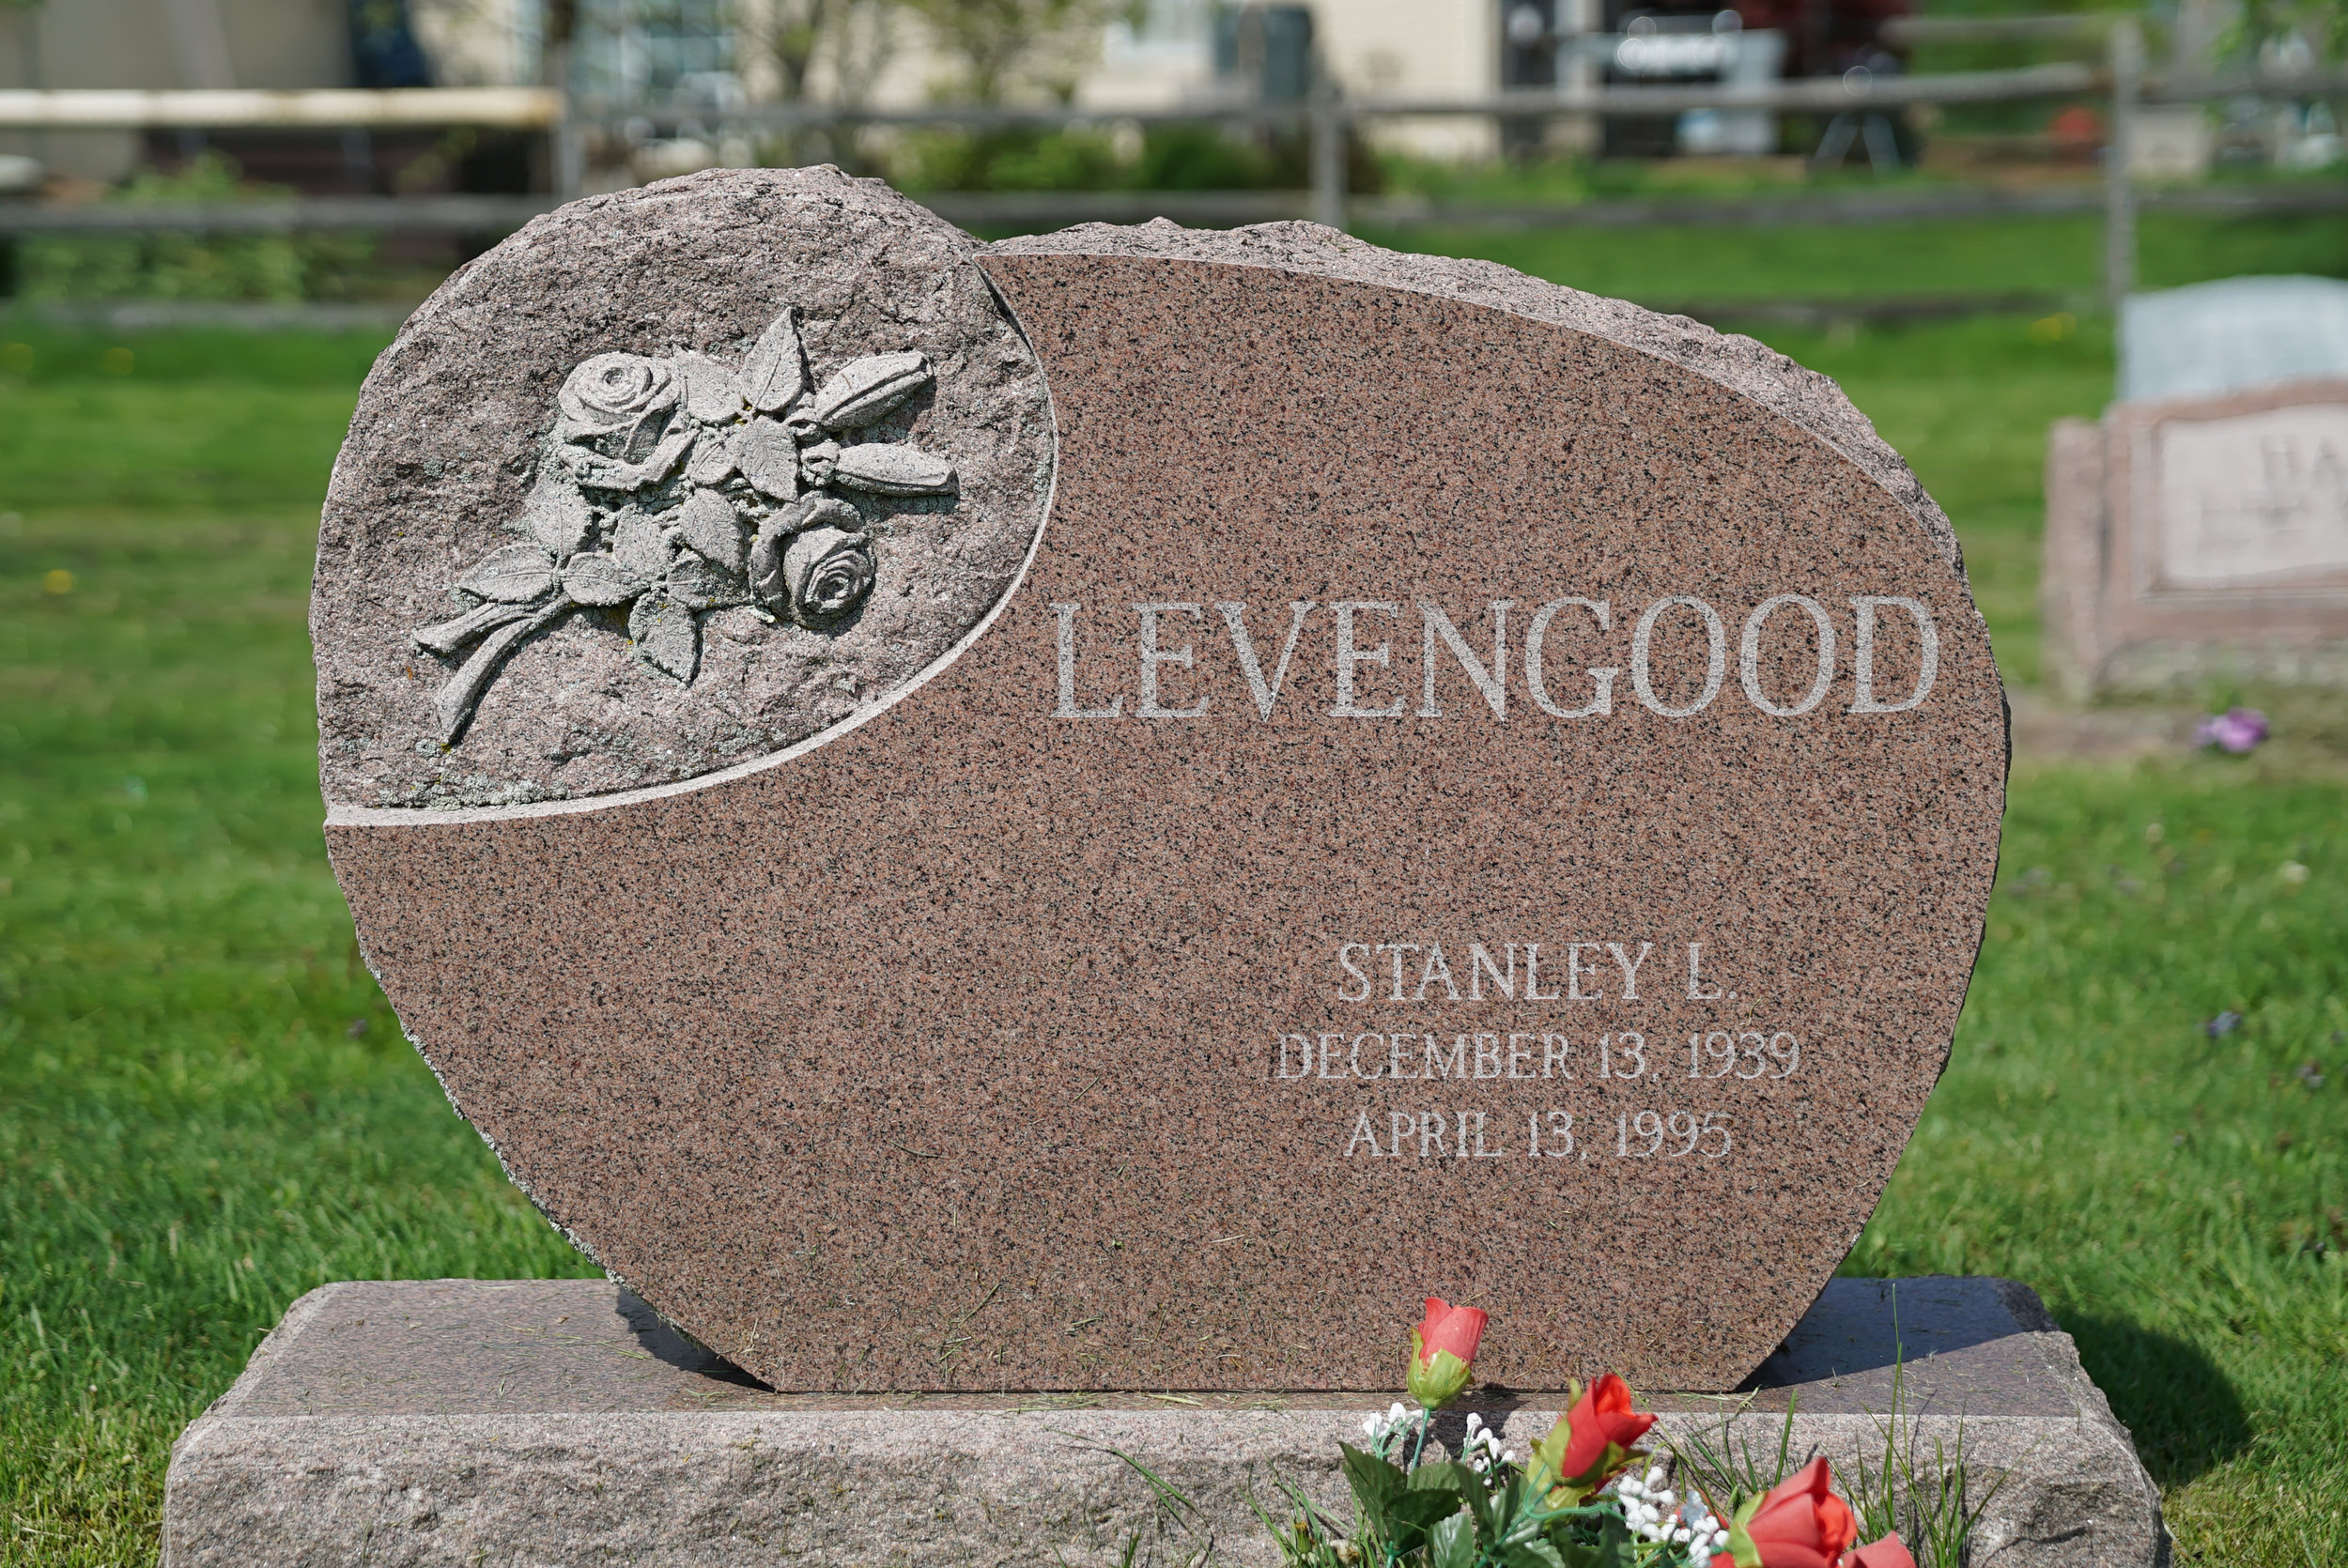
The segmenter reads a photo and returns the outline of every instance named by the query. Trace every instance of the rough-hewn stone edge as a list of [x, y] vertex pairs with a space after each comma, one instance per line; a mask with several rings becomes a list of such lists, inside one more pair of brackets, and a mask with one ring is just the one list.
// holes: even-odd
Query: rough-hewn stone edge
[[1280, 222], [1228, 230], [1191, 230], [1161, 218], [1141, 225], [1083, 224], [1052, 234], [1002, 240], [982, 248], [979, 255], [1095, 254], [1191, 260], [1286, 269], [1442, 296], [1582, 331], [1689, 369], [1768, 408], [1846, 457], [1912, 515], [1961, 579], [1964, 574], [1960, 546], [1951, 522], [1902, 459], [1832, 380], [1748, 337], [1722, 333], [1684, 316], [1666, 316], [1629, 303], [1538, 280], [1498, 263], [1393, 252], [1308, 222]]
[[[780, 1548], [808, 1564], [1004, 1565], [1040, 1561], [1055, 1545], [1075, 1561], [1113, 1554], [1132, 1530], [1151, 1530], [1161, 1510], [1134, 1467], [1143, 1466], [1191, 1498], [1197, 1511], [1182, 1521], [1192, 1545], [1212, 1532], [1222, 1561], [1270, 1564], [1277, 1560], [1250, 1503], [1279, 1512], [1278, 1477], [1329, 1507], [1342, 1504], [1336, 1443], [1358, 1434], [1358, 1412], [1192, 1410], [957, 1413], [903, 1412], [251, 1418], [206, 1416], [176, 1449], [165, 1492], [165, 1568], [256, 1568], [359, 1560], [386, 1565], [456, 1561], [709, 1565], [771, 1561]], [[2156, 1493], [2116, 1426], [2088, 1417], [1966, 1419], [1960, 1429], [1974, 1497], [1993, 1481], [1971, 1556], [1976, 1568], [2155, 1568], [2167, 1560]], [[1845, 1473], [1883, 1462], [1886, 1432], [1876, 1417], [1796, 1417], [1793, 1454], [1826, 1453]], [[1722, 1426], [1756, 1453], [1775, 1454], [1785, 1417], [1674, 1415], [1662, 1426], [1679, 1438]], [[1920, 1463], [1956, 1445], [1958, 1418], [1919, 1418], [1903, 1435]], [[1517, 1410], [1500, 1422], [1504, 1441], [1527, 1444], [1555, 1421], [1555, 1410]]]
[[293, 1302], [255, 1348], [234, 1384], [209, 1407], [205, 1418], [234, 1415], [261, 1380], [270, 1363], [300, 1337], [327, 1304], [347, 1286], [340, 1283], [332, 1283], [312, 1289]]
[[876, 178], [851, 177], [834, 165], [822, 164], [797, 168], [760, 169], [714, 169], [581, 198], [534, 217], [491, 249], [456, 269], [408, 319], [397, 335], [403, 340], [454, 307], [468, 302], [470, 276], [478, 266], [503, 252], [534, 248], [579, 223], [602, 221], [634, 207], [660, 206], [709, 192], [762, 193], [776, 198], [857, 208], [874, 219], [909, 227], [926, 227], [950, 238], [966, 255], [981, 246], [977, 238]]

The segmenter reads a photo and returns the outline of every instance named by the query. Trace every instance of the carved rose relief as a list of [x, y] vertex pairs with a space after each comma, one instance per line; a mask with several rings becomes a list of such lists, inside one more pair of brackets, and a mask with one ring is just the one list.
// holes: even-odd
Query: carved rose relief
[[470, 606], [462, 615], [415, 630], [415, 646], [458, 666], [433, 700], [442, 744], [455, 745], [506, 659], [521, 641], [580, 607], [626, 609], [628, 641], [644, 664], [687, 685], [700, 670], [702, 615], [714, 609], [748, 605], [766, 619], [825, 632], [842, 625], [871, 595], [877, 569], [873, 539], [859, 512], [832, 491], [899, 497], [950, 494], [957, 483], [951, 464], [910, 446], [855, 438], [934, 380], [928, 357], [908, 351], [858, 358], [813, 387], [793, 315], [787, 308], [736, 367], [706, 355], [596, 354], [572, 368], [557, 396], [559, 417], [519, 521], [533, 542], [502, 547], [475, 564], [456, 585]]

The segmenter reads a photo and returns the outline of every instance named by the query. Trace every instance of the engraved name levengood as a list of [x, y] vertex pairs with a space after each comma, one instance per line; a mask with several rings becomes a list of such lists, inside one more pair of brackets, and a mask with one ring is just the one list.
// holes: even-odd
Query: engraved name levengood
[[891, 412], [935, 379], [927, 356], [910, 351], [857, 358], [814, 387], [792, 312], [786, 308], [735, 367], [704, 354], [598, 353], [573, 367], [557, 395], [559, 412], [517, 528], [533, 541], [495, 550], [455, 584], [466, 612], [412, 633], [417, 648], [448, 660], [473, 649], [433, 701], [444, 746], [456, 743], [499, 669], [521, 641], [579, 607], [628, 608], [626, 634], [639, 659], [687, 686], [700, 669], [702, 613], [749, 605], [766, 620], [836, 633], [870, 595], [877, 569], [867, 517], [834, 490], [883, 497], [942, 495], [956, 485], [951, 465], [906, 444], [842, 442]]
[[[1052, 717], [1075, 720], [1197, 718], [1213, 706], [1198, 651], [1190, 640], [1167, 646], [1183, 619], [1206, 632], [1212, 609], [1245, 686], [1233, 694], [1267, 721], [1290, 686], [1299, 645], [1317, 611], [1328, 611], [1331, 681], [1309, 702], [1328, 717], [1360, 719], [1444, 716], [1439, 684], [1462, 675], [1495, 720], [1507, 720], [1513, 678], [1542, 714], [1571, 720], [1613, 714], [1615, 682], [1627, 669], [1637, 704], [1666, 718], [1689, 718], [1711, 705], [1727, 684], [1731, 635], [1722, 611], [1698, 595], [1670, 594], [1652, 601], [1630, 622], [1626, 650], [1609, 600], [1568, 596], [1540, 602], [1512, 633], [1513, 599], [1489, 603], [1489, 652], [1481, 652], [1450, 614], [1432, 601], [1293, 601], [1270, 669], [1244, 602], [1158, 601], [1120, 607], [1135, 617], [1130, 655], [1115, 632], [1089, 629], [1080, 680], [1080, 603], [1055, 602], [1058, 680]], [[1813, 596], [1788, 592], [1768, 597], [1745, 614], [1736, 641], [1738, 686], [1753, 707], [1774, 718], [1796, 718], [1821, 706], [1840, 669], [1838, 616]], [[1859, 594], [1848, 599], [1853, 697], [1845, 715], [1884, 715], [1916, 710], [1932, 692], [1939, 669], [1939, 633], [1931, 610], [1919, 599], [1896, 594]], [[1912, 624], [1916, 660], [1907, 691], [1879, 684], [1877, 634], [1887, 612]], [[1705, 674], [1692, 694], [1659, 690], [1657, 657], [1671, 646], [1701, 647]], [[1804, 635], [1815, 661], [1806, 686], [1771, 691], [1763, 664]], [[1420, 666], [1415, 707], [1392, 639], [1413, 608], [1419, 620]], [[1625, 662], [1585, 666], [1568, 683], [1557, 651], [1569, 639], [1615, 650]], [[1119, 666], [1130, 671], [1131, 689], [1117, 690]], [[1193, 681], [1179, 696], [1167, 684]]]

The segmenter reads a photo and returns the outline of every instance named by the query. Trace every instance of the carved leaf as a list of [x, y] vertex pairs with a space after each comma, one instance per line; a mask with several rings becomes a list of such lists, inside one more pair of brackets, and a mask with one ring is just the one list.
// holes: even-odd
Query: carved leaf
[[524, 524], [531, 535], [558, 560], [582, 548], [594, 528], [595, 514], [561, 460], [543, 462], [524, 508]]
[[743, 566], [745, 542], [732, 504], [721, 495], [711, 489], [697, 489], [680, 510], [678, 525], [686, 544], [707, 560], [731, 572], [739, 573]]
[[909, 446], [885, 443], [870, 443], [844, 448], [838, 453], [833, 484], [875, 494], [907, 496], [948, 493], [954, 486], [956, 476], [952, 465]]
[[671, 569], [665, 582], [666, 594], [689, 607], [697, 610], [749, 602], [741, 579], [695, 556], [681, 556]]
[[666, 571], [672, 553], [660, 522], [641, 512], [631, 510], [622, 515], [615, 528], [611, 550], [614, 559], [640, 580], [649, 582]]
[[933, 373], [926, 356], [914, 351], [867, 357], [852, 362], [834, 375], [817, 394], [810, 412], [815, 422], [833, 431], [851, 430], [874, 422], [931, 381]]
[[553, 558], [538, 546], [518, 544], [500, 549], [474, 566], [459, 580], [458, 587], [486, 600], [506, 604], [529, 604], [554, 591], [559, 581]]
[[592, 553], [575, 556], [564, 568], [563, 580], [567, 595], [579, 604], [593, 606], [612, 606], [626, 603], [643, 592], [649, 578], [633, 573], [610, 555]]
[[684, 385], [684, 398], [687, 413], [695, 420], [706, 424], [720, 424], [734, 420], [743, 408], [743, 393], [735, 372], [717, 360], [701, 354], [687, 353], [676, 356], [672, 361], [675, 374]]
[[723, 430], [707, 430], [700, 435], [687, 467], [687, 479], [697, 486], [717, 487], [734, 470], [735, 463], [732, 444], [732, 432]]
[[699, 624], [690, 607], [664, 592], [653, 592], [640, 597], [629, 617], [629, 633], [641, 658], [681, 682], [690, 683], [696, 673], [700, 648]]
[[797, 447], [789, 429], [770, 420], [754, 419], [740, 430], [734, 441], [735, 461], [743, 474], [759, 492], [778, 501], [790, 501], [797, 496], [799, 457]]
[[808, 374], [793, 311], [787, 307], [750, 350], [740, 377], [741, 395], [755, 411], [771, 414], [785, 408], [805, 392]]

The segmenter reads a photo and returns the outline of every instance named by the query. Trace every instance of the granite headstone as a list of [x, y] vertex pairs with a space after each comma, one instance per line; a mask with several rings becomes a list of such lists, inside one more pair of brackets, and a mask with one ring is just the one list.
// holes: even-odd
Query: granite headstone
[[2155, 691], [2190, 687], [2212, 676], [2263, 678], [2318, 684], [2348, 684], [2348, 284], [2315, 278], [2241, 278], [2136, 297], [2126, 302], [2120, 329], [2120, 395], [2100, 423], [2058, 421], [2049, 439], [2042, 592], [2050, 675], [2078, 697], [2107, 687]]
[[329, 496], [316, 593], [328, 841], [373, 970], [451, 1097], [550, 1221], [661, 1315], [780, 1390], [1386, 1389], [1422, 1292], [1474, 1301], [1505, 1321], [1479, 1370], [1536, 1391], [1611, 1367], [1647, 1386], [1729, 1388], [1786, 1338], [1863, 1226], [1941, 1068], [1982, 932], [2002, 800], [2006, 730], [1999, 681], [1946, 518], [1831, 384], [1757, 345], [1480, 264], [1398, 255], [1305, 223], [1224, 233], [1094, 226], [984, 248], [880, 186], [817, 170], [706, 174], [576, 205], [534, 223], [453, 280], [406, 328], [370, 378]]

